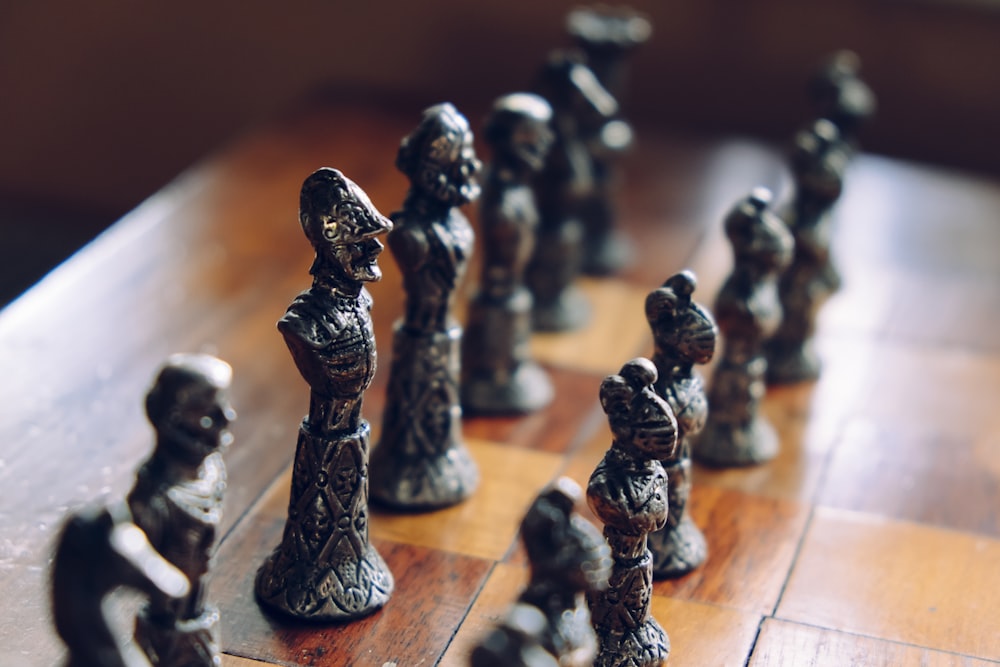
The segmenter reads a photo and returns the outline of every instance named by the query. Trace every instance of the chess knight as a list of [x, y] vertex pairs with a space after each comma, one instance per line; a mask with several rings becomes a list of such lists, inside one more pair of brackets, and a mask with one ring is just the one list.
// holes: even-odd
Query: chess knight
[[372, 613], [386, 603], [393, 589], [394, 580], [385, 562], [370, 543], [368, 532], [368, 460], [370, 425], [361, 416], [363, 394], [374, 376], [376, 364], [375, 342], [370, 315], [371, 298], [363, 284], [382, 277], [376, 261], [383, 248], [377, 237], [392, 229], [392, 222], [380, 214], [357, 185], [335, 169], [321, 168], [308, 177], [302, 186], [299, 221], [317, 256], [310, 270], [314, 284], [294, 300], [278, 325], [299, 371], [311, 388], [309, 412], [300, 427], [294, 463], [288, 514], [282, 541], [258, 571], [255, 588], [258, 599], [265, 606], [297, 618], [321, 621], [351, 620]]
[[392, 358], [381, 439], [371, 455], [371, 499], [403, 509], [432, 509], [451, 505], [466, 499], [478, 485], [479, 471], [462, 439], [459, 383], [462, 328], [451, 313], [455, 292], [463, 278], [474, 246], [474, 231], [458, 207], [474, 201], [481, 191], [477, 179], [481, 166], [474, 152], [469, 124], [453, 105], [446, 103], [427, 108], [418, 127], [401, 142], [395, 165], [412, 183], [401, 210], [392, 215], [394, 227], [388, 237], [388, 245], [401, 270], [406, 296], [404, 317], [395, 324]]
[[152, 589], [148, 602], [137, 618], [136, 639], [153, 665], [194, 667], [222, 665], [217, 636], [219, 616], [217, 608], [206, 603], [205, 596], [210, 564], [221, 519], [226, 476], [222, 453], [232, 440], [228, 425], [236, 417], [227, 397], [232, 371], [228, 364], [210, 355], [173, 355], [164, 365], [146, 399], [146, 413], [157, 434], [155, 450], [138, 471], [136, 482], [127, 499], [135, 523], [146, 535], [150, 543], [164, 558], [184, 574], [190, 583], [190, 591], [179, 599]]

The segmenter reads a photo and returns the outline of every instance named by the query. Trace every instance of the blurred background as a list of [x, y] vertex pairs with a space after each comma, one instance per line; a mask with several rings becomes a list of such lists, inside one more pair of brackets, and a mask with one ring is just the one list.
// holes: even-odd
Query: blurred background
[[[0, 305], [11, 299], [77, 248], [195, 162], [272, 117], [316, 97], [351, 104], [399, 104], [415, 110], [447, 98], [475, 123], [495, 96], [527, 87], [549, 49], [570, 44], [564, 28], [566, 13], [579, 3], [557, 0], [446, 0], [347, 2], [332, 0], [274, 0], [137, 2], [133, 0], [6, 0], [0, 4]], [[804, 83], [829, 53], [850, 47], [862, 57], [862, 75], [878, 96], [879, 112], [861, 136], [865, 151], [996, 175], [1000, 166], [1000, 0], [663, 0], [628, 3], [651, 17], [654, 35], [634, 56], [625, 108], [639, 130], [754, 138], [785, 143], [810, 114]]]

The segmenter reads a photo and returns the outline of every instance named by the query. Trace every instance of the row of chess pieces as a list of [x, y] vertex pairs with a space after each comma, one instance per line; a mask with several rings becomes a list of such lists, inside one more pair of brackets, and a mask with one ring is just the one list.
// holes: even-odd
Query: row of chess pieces
[[[400, 211], [384, 217], [356, 184], [336, 169], [321, 168], [304, 180], [299, 221], [316, 254], [312, 285], [295, 299], [277, 325], [310, 391], [309, 412], [300, 425], [284, 537], [256, 574], [255, 598], [267, 610], [298, 620], [342, 622], [366, 616], [389, 602], [395, 584], [391, 571], [368, 539], [368, 500], [406, 511], [428, 511], [462, 502], [478, 488], [479, 472], [461, 437], [461, 414], [519, 414], [541, 409], [554, 397], [548, 374], [528, 354], [532, 330], [562, 331], [582, 326], [591, 313], [575, 281], [582, 269], [605, 275], [623, 267], [629, 246], [615, 224], [614, 201], [620, 156], [633, 136], [618, 107], [627, 55], [650, 36], [648, 21], [629, 10], [598, 8], [571, 12], [567, 24], [581, 51], [556, 51], [542, 68], [536, 93], [515, 93], [497, 99], [482, 131], [493, 157], [485, 174], [474, 153], [469, 122], [451, 103], [431, 107], [401, 144], [395, 164], [412, 183]], [[766, 383], [814, 379], [820, 370], [811, 342], [817, 307], [840, 283], [828, 253], [830, 211], [838, 198], [858, 127], [875, 109], [871, 93], [857, 75], [857, 57], [842, 52], [830, 60], [811, 87], [821, 119], [797, 135], [791, 162], [797, 191], [780, 217], [770, 211], [770, 192], [756, 188], [726, 217], [725, 228], [734, 252], [734, 269], [717, 296], [713, 314], [692, 300], [696, 276], [683, 270], [648, 295], [645, 312], [655, 338], [653, 359], [633, 359], [601, 383], [599, 395], [615, 439], [585, 490], [588, 503], [604, 524], [604, 536], [574, 511], [584, 492], [570, 479], [560, 479], [538, 496], [523, 519], [521, 533], [531, 566], [530, 582], [507, 617], [482, 640], [469, 659], [474, 666], [657, 665], [667, 658], [670, 640], [649, 612], [652, 579], [681, 576], [705, 562], [705, 538], [686, 512], [692, 458], [717, 466], [757, 464], [775, 456], [779, 441], [757, 409]], [[204, 596], [227, 481], [222, 453], [231, 440], [230, 367], [208, 355], [175, 355], [163, 365], [145, 402], [157, 441], [125, 502], [74, 513], [60, 532], [52, 574], [55, 628], [70, 648], [70, 665], [219, 665], [218, 610]], [[370, 427], [360, 414], [363, 395], [375, 373], [375, 343], [365, 283], [380, 279], [378, 260], [385, 234], [407, 290], [404, 315], [395, 326], [381, 440], [369, 448]], [[464, 332], [451, 313], [474, 243], [473, 229], [458, 208], [477, 200], [484, 262]], [[149, 599], [136, 618], [135, 643], [113, 637], [101, 607], [105, 595], [122, 585], [139, 590]], [[726, 342], [707, 397], [696, 366], [712, 360], [720, 328]]]

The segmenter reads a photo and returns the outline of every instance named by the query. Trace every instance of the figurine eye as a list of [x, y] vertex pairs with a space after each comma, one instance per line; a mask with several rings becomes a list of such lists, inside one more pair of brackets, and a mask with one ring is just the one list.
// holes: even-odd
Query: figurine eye
[[324, 229], [323, 234], [326, 239], [332, 240], [336, 237], [337, 233], [337, 224], [338, 223], [334, 222], [327, 225]]

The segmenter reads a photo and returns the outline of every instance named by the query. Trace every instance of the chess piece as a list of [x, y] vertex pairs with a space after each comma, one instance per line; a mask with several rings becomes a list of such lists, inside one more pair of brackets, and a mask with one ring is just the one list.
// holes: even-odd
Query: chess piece
[[574, 511], [583, 494], [578, 484], [564, 476], [542, 492], [530, 507], [521, 524], [521, 535], [531, 568], [530, 581], [518, 600], [540, 609], [547, 619], [547, 627], [542, 636], [541, 644], [558, 659], [561, 667], [588, 667], [593, 664], [597, 645], [585, 596], [607, 589], [611, 561], [608, 547], [595, 527]]
[[149, 663], [138, 648], [114, 634], [111, 622], [103, 604], [106, 596], [119, 587], [126, 587], [147, 595], [154, 595], [169, 600], [177, 600], [189, 594], [189, 583], [184, 574], [155, 551], [142, 531], [133, 522], [125, 504], [116, 504], [108, 507], [84, 509], [70, 516], [65, 522], [58, 536], [51, 572], [52, 612], [57, 632], [68, 647], [69, 655], [64, 667], [148, 667]]
[[136, 619], [136, 639], [154, 665], [216, 666], [222, 663], [217, 639], [219, 611], [205, 600], [210, 564], [221, 519], [227, 471], [221, 454], [233, 440], [228, 428], [235, 415], [227, 397], [233, 371], [227, 363], [205, 354], [181, 354], [171, 356], [160, 370], [146, 398], [146, 414], [156, 433], [155, 449], [137, 471], [135, 484], [126, 499], [136, 524], [145, 533], [153, 547], [187, 577], [191, 591], [179, 600], [153, 592]]
[[841, 50], [831, 55], [808, 83], [807, 92], [813, 107], [815, 117], [828, 119], [836, 126], [847, 156], [851, 157], [858, 148], [858, 136], [863, 126], [876, 114], [877, 102], [874, 94], [868, 85], [860, 78], [861, 60], [857, 54], [849, 50]]
[[525, 267], [534, 250], [538, 216], [530, 180], [543, 166], [553, 139], [549, 124], [552, 114], [550, 105], [538, 95], [515, 93], [497, 99], [484, 129], [484, 138], [492, 149], [493, 161], [485, 176], [479, 212], [483, 265], [479, 289], [469, 306], [468, 325], [463, 345], [462, 405], [466, 411], [479, 414], [526, 413], [542, 408], [552, 400], [554, 393], [551, 382], [544, 370], [530, 358], [529, 342], [533, 301], [531, 293], [524, 285]]
[[679, 446], [676, 456], [661, 461], [667, 474], [669, 503], [668, 518], [664, 528], [649, 534], [649, 547], [653, 555], [653, 573], [655, 578], [674, 578], [689, 572], [703, 563], [707, 555], [707, 547], [704, 536], [686, 511], [691, 485], [691, 449], [694, 438], [704, 427], [709, 408], [702, 378], [693, 366], [708, 363], [713, 357], [718, 331], [712, 315], [702, 306], [692, 301], [691, 297], [696, 285], [695, 275], [688, 270], [672, 275], [661, 287], [648, 294], [645, 304], [646, 316], [652, 330], [654, 342], [653, 362], [658, 372], [658, 379], [654, 386], [655, 392], [669, 404], [677, 420]]
[[526, 281], [534, 297], [533, 328], [539, 331], [565, 331], [582, 327], [590, 317], [589, 303], [574, 283], [582, 268], [584, 235], [580, 209], [592, 195], [594, 184], [593, 164], [581, 134], [581, 123], [590, 126], [611, 118], [617, 111], [617, 103], [583, 62], [583, 55], [574, 51], [555, 51], [548, 59], [539, 77], [538, 92], [552, 105], [555, 140], [542, 170], [535, 179], [534, 190], [540, 218], [535, 250], [527, 268]]
[[547, 617], [537, 608], [527, 603], [518, 603], [513, 606], [506, 617], [481, 640], [473, 649], [470, 656], [470, 667], [560, 667], [558, 660], [542, 646], [542, 638], [548, 625]]
[[710, 408], [707, 423], [692, 447], [695, 460], [713, 466], [749, 465], [766, 461], [776, 456], [779, 445], [777, 435], [765, 417], [759, 414], [759, 404], [765, 392], [764, 379], [768, 362], [764, 356], [764, 342], [776, 329], [781, 318], [781, 308], [777, 292], [777, 276], [791, 258], [793, 241], [783, 222], [768, 210], [772, 194], [764, 188], [756, 188], [730, 212], [725, 221], [725, 230], [734, 252], [734, 267], [717, 296], [714, 312], [724, 340], [722, 359], [714, 371], [709, 397]]
[[652, 583], [652, 556], [647, 545], [647, 535], [665, 526], [668, 510], [667, 477], [660, 460], [676, 458], [678, 446], [677, 422], [669, 405], [655, 393], [652, 386], [657, 380], [656, 366], [648, 359], [638, 358], [625, 363], [618, 375], [608, 376], [600, 386], [601, 405], [608, 416], [613, 438], [611, 447], [590, 477], [587, 492], [588, 504], [605, 525], [604, 535], [612, 551], [613, 566], [607, 590], [589, 595], [589, 604], [600, 647], [594, 667], [650, 667], [660, 665], [666, 660], [671, 647], [667, 635], [649, 612]]
[[475, 242], [471, 225], [457, 208], [478, 198], [480, 188], [476, 177], [481, 165], [475, 156], [468, 121], [449, 103], [427, 108], [418, 127], [402, 141], [396, 161], [397, 168], [409, 178], [411, 186], [401, 211], [392, 214], [393, 226], [387, 243], [401, 270], [406, 296], [404, 316], [395, 325], [391, 366], [380, 443], [373, 449], [370, 471], [371, 500], [402, 509], [430, 509], [452, 505], [468, 497], [478, 485], [479, 471], [462, 439], [459, 387], [462, 329], [451, 313], [455, 290], [463, 277]]
[[278, 325], [300, 373], [311, 388], [309, 412], [300, 427], [293, 468], [288, 515], [281, 543], [258, 570], [255, 585], [257, 598], [264, 606], [296, 618], [317, 621], [348, 621], [367, 615], [383, 606], [393, 592], [394, 580], [385, 562], [368, 540], [368, 460], [370, 425], [361, 416], [363, 394], [375, 374], [376, 353], [370, 313], [371, 297], [363, 285], [381, 278], [377, 259], [383, 248], [377, 237], [393, 228], [391, 221], [380, 214], [358, 186], [335, 169], [321, 168], [305, 179], [301, 192], [300, 223], [317, 256], [312, 266], [313, 285], [294, 300]]
[[794, 238], [794, 251], [791, 262], [782, 273], [778, 283], [778, 289], [782, 312], [781, 323], [766, 343], [767, 381], [776, 384], [818, 379], [821, 364], [814, 345], [813, 336], [819, 308], [840, 285], [841, 279], [832, 261], [830, 251], [832, 219], [831, 210], [842, 192], [843, 180], [849, 158], [843, 143], [839, 141], [836, 126], [822, 118], [797, 136], [791, 162], [795, 180], [795, 194], [791, 205], [783, 216]]
[[[619, 271], [631, 261], [634, 251], [631, 241], [616, 224], [616, 200], [621, 178], [619, 162], [622, 153], [632, 145], [634, 133], [627, 122], [620, 117], [585, 129], [584, 133], [593, 164], [595, 186], [582, 210], [584, 229], [583, 272], [603, 276]], [[582, 7], [571, 11], [567, 17], [567, 31], [586, 55], [586, 63], [600, 82], [616, 100], [621, 101], [624, 97], [628, 57], [638, 46], [646, 42], [651, 34], [651, 24], [644, 15], [629, 8], [599, 5], [592, 7]]]

